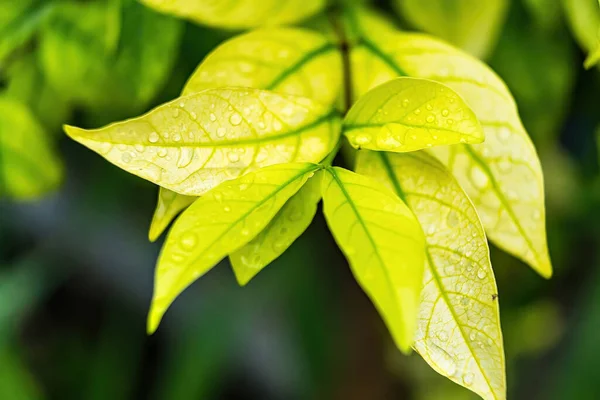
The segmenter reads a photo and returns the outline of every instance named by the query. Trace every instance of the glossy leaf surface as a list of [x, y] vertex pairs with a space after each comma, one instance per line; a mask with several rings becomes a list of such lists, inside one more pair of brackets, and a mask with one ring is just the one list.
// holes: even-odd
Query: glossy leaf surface
[[430, 80], [402, 77], [390, 81], [375, 87], [359, 98], [349, 111], [344, 120], [344, 132], [353, 147], [383, 151], [406, 152], [418, 150], [435, 146], [462, 143], [481, 143], [484, 138], [482, 129], [473, 112], [453, 90], [444, 85]]
[[155, 331], [165, 311], [173, 301], [184, 289], [214, 266], [219, 260], [247, 243], [264, 229], [289, 198], [299, 190], [310, 176], [320, 168], [317, 164], [295, 163], [271, 166], [224, 183], [197, 200], [181, 216], [170, 231], [158, 261], [155, 278], [155, 286], [151, 309], [148, 319], [148, 331], [151, 333]]
[[339, 48], [323, 35], [306, 30], [289, 28], [267, 28], [240, 35], [223, 43], [210, 53], [188, 80], [183, 92], [184, 95], [207, 89], [228, 86], [239, 86], [270, 90], [281, 93], [307, 97], [326, 105], [333, 104], [340, 92], [342, 77], [342, 63]]
[[273, 25], [293, 23], [315, 14], [325, 6], [326, 0], [289, 0], [285, 1], [275, 0], [262, 0], [258, 2], [254, 0], [221, 1], [191, 0], [140, 0], [145, 4], [159, 11], [175, 15], [203, 24], [232, 29], [242, 29], [256, 27], [263, 25]]
[[426, 1], [418, 0], [395, 0], [398, 9], [405, 18], [419, 29], [437, 36], [461, 48], [479, 58], [485, 58], [493, 49], [500, 32], [509, 4], [508, 0], [432, 0]]
[[158, 238], [176, 216], [183, 210], [192, 204], [198, 197], [182, 195], [165, 188], [160, 187], [159, 190], [157, 205], [152, 220], [149, 232], [149, 240], [153, 243]]
[[[323, 35], [306, 30], [286, 28], [266, 28], [235, 37], [221, 44], [206, 57], [189, 79], [181, 94], [188, 95], [208, 89], [229, 86], [247, 87], [270, 90], [280, 93], [307, 97], [326, 105], [332, 105], [338, 96], [341, 89], [341, 56], [338, 48]], [[174, 206], [186, 202], [185, 198], [166, 203], [165, 216], [175, 216], [181, 209], [169, 210], [169, 204]], [[165, 219], [164, 226], [170, 222]]]
[[104, 156], [108, 160], [125, 170], [173, 191], [192, 196], [201, 195], [224, 181], [265, 166], [293, 162], [318, 162], [328, 154], [337, 141], [339, 134], [339, 117], [337, 112], [305, 98], [276, 94], [272, 92], [243, 88], [224, 88], [208, 90], [180, 98], [160, 106], [143, 116], [94, 130], [66, 127], [66, 131], [72, 138]]
[[43, 195], [52, 190], [59, 184], [62, 177], [63, 167], [43, 129], [28, 109], [18, 101], [0, 97], [0, 195], [23, 200], [36, 198]]
[[352, 19], [349, 24], [361, 39], [351, 54], [354, 82], [354, 92], [358, 95], [377, 85], [400, 75], [424, 78], [438, 81], [454, 89], [474, 111], [483, 128], [486, 140], [483, 144], [450, 146], [431, 149], [449, 168], [475, 204], [489, 238], [503, 249], [523, 260], [543, 276], [548, 277], [553, 274], [547, 248], [545, 222], [544, 191], [542, 171], [535, 149], [520, 121], [514, 100], [503, 82], [483, 63], [455, 48], [425, 35], [395, 32], [391, 32], [383, 37], [374, 37], [368, 33], [382, 24], [373, 14], [365, 13]]
[[397, 154], [381, 152], [361, 151], [358, 156], [357, 172], [377, 179], [404, 199], [419, 221], [425, 234], [426, 248], [426, 266], [414, 347], [431, 366], [441, 374], [477, 393], [487, 400], [506, 398], [505, 370], [503, 343], [500, 325], [496, 285], [491, 265], [486, 237], [476, 211], [466, 194], [445, 167], [432, 156], [422, 152], [406, 154]]
[[369, 178], [338, 167], [325, 169], [323, 181], [323, 200], [324, 214], [333, 236], [347, 258], [356, 279], [375, 305], [385, 321], [398, 348], [404, 352], [410, 351], [415, 332], [425, 260], [424, 236], [418, 221], [404, 202], [391, 191], [379, 183]]
[[239, 285], [245, 285], [259, 272], [289, 248], [292, 244], [310, 225], [316, 213], [318, 203], [321, 198], [321, 191], [322, 171], [318, 171], [295, 195], [290, 198], [262, 232], [239, 250], [230, 255], [230, 260]]

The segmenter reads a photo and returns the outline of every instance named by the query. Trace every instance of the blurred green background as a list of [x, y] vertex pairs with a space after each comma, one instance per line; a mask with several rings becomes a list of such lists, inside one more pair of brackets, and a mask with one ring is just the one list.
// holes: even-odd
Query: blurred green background
[[[172, 306], [157, 334], [145, 335], [145, 319], [151, 296], [154, 265], [161, 245], [147, 242], [147, 232], [158, 188], [117, 168], [66, 137], [60, 128], [63, 123], [92, 127], [135, 115], [178, 95], [188, 76], [211, 49], [234, 33], [199, 26], [157, 13], [132, 0], [0, 0], [0, 144], [15, 130], [35, 131], [49, 156], [36, 188], [23, 185], [11, 192], [11, 170], [10, 158], [5, 153], [0, 188], [6, 188], [0, 201], [0, 399], [267, 399], [476, 399], [474, 395], [433, 372], [416, 354], [405, 358], [396, 350], [380, 318], [352, 277], [319, 212], [311, 228], [283, 255], [244, 288], [239, 288], [225, 260], [185, 292]], [[498, 283], [507, 362], [508, 393], [510, 399], [597, 399], [600, 392], [600, 252], [600, 177], [598, 169], [597, 133], [600, 122], [600, 69], [585, 70], [582, 63], [591, 48], [600, 14], [596, 0], [507, 0], [496, 22], [498, 28], [484, 47], [475, 49], [508, 84], [516, 98], [524, 124], [538, 147], [546, 179], [548, 237], [556, 275], [549, 282], [540, 278], [522, 263], [492, 247], [492, 259]], [[444, 35], [429, 23], [384, 0], [375, 4], [403, 27]]]

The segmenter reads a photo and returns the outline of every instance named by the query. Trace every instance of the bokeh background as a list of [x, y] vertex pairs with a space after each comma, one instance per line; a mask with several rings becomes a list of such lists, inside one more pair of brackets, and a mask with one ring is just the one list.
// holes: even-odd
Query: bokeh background
[[[147, 337], [144, 324], [151, 296], [154, 266], [161, 243], [148, 243], [147, 234], [158, 188], [117, 168], [62, 134], [61, 123], [92, 127], [135, 115], [177, 96], [188, 77], [207, 52], [234, 33], [196, 25], [156, 13], [132, 0], [0, 0], [0, 106], [22, 107], [36, 122], [63, 169], [62, 179], [42, 194], [23, 199], [7, 196], [0, 199], [0, 399], [112, 399], [365, 399], [466, 400], [478, 397], [433, 372], [416, 354], [404, 357], [395, 348], [379, 316], [352, 277], [319, 212], [312, 226], [283, 256], [258, 275], [247, 287], [239, 288], [226, 260], [185, 291], [171, 308], [157, 334]], [[507, 362], [509, 399], [597, 399], [600, 392], [600, 181], [596, 135], [600, 120], [600, 69], [584, 70], [583, 61], [595, 43], [600, 16], [597, 0], [502, 0], [496, 30], [484, 48], [469, 48], [468, 39], [452, 37], [409, 11], [410, 7], [379, 0], [375, 5], [405, 28], [429, 31], [482, 56], [507, 83], [516, 98], [525, 125], [539, 149], [546, 180], [548, 237], [556, 275], [548, 281], [536, 276], [528, 266], [492, 247], [492, 260], [498, 283]], [[10, 124], [0, 121], [0, 143], [12, 134]], [[11, 165], [5, 163], [0, 179], [10, 177]], [[451, 16], [436, 0], [430, 8]], [[478, 36], [490, 26], [474, 29], [471, 38]]]

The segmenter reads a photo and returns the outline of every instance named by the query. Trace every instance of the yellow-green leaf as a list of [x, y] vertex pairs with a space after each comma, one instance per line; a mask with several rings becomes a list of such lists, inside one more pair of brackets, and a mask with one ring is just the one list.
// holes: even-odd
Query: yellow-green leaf
[[149, 239], [152, 243], [158, 238], [174, 218], [183, 210], [192, 204], [198, 197], [182, 195], [165, 188], [160, 187], [159, 190], [157, 205], [153, 216], [149, 232]]
[[385, 321], [398, 348], [404, 352], [409, 352], [414, 339], [425, 260], [425, 249], [424, 236], [418, 221], [403, 201], [391, 191], [379, 183], [367, 177], [336, 167], [326, 169], [323, 180], [323, 193], [324, 214], [333, 236], [348, 260], [355, 277], [375, 305]]
[[384, 184], [404, 199], [419, 221], [425, 234], [426, 248], [426, 265], [414, 348], [439, 373], [475, 392], [487, 400], [506, 399], [504, 352], [497, 297], [498, 293], [490, 260], [486, 237], [476, 211], [466, 194], [449, 172], [439, 161], [423, 152], [405, 154], [365, 151], [360, 151], [358, 157], [357, 172], [373, 177]]
[[453, 90], [444, 85], [430, 80], [402, 77], [387, 82], [372, 89], [358, 99], [345, 117], [343, 130], [353, 147], [384, 151], [407, 152], [435, 146], [462, 143], [481, 143], [484, 138], [482, 129], [473, 112]]
[[426, 1], [418, 0], [394, 0], [400, 13], [410, 22], [420, 29], [446, 40], [479, 58], [484, 58], [491, 53], [498, 37], [510, 2], [506, 0], [430, 0]]
[[294, 23], [310, 16], [324, 8], [326, 0], [289, 0], [285, 1], [275, 0], [263, 0], [259, 1], [251, 0], [222, 1], [206, 0], [140, 0], [145, 4], [160, 11], [188, 19], [198, 23], [230, 29], [242, 29], [255, 27], [263, 25], [274, 25]]
[[155, 276], [155, 286], [151, 308], [148, 320], [148, 332], [154, 332], [167, 308], [184, 289], [214, 266], [219, 260], [246, 244], [264, 229], [289, 198], [297, 192], [311, 175], [321, 167], [307, 162], [271, 166], [245, 175], [234, 180], [227, 181], [194, 202], [178, 219], [170, 231], [158, 261]]
[[0, 97], [0, 196], [6, 196], [20, 200], [32, 199], [43, 195], [56, 188], [62, 178], [63, 168], [62, 164], [54, 152], [53, 147], [43, 129], [28, 109], [21, 103], [11, 99]]
[[208, 90], [180, 98], [160, 106], [141, 117], [113, 124], [101, 129], [87, 130], [67, 126], [65, 130], [72, 138], [104, 156], [107, 160], [132, 173], [173, 191], [192, 196], [199, 196], [226, 180], [232, 179], [256, 169], [270, 165], [293, 162], [318, 162], [329, 153], [337, 141], [339, 134], [339, 113], [309, 99], [248, 88], [223, 88]]
[[584, 66], [586, 69], [590, 69], [600, 61], [600, 41], [599, 41], [595, 48], [586, 58], [584, 62]]
[[[332, 105], [339, 96], [341, 88], [341, 76], [342, 64], [340, 51], [329, 39], [320, 34], [305, 29], [275, 28], [266, 28], [237, 36], [221, 44], [206, 57], [189, 79], [181, 94], [188, 95], [212, 88], [235, 86], [269, 90], [279, 93], [307, 97], [326, 105]], [[186, 198], [169, 202], [164, 215], [174, 217], [181, 209], [169, 209], [169, 204], [174, 205], [187, 202]], [[166, 226], [171, 220], [165, 219], [161, 222]]]
[[230, 260], [237, 279], [240, 285], [245, 285], [259, 272], [289, 248], [292, 244], [308, 227], [312, 221], [317, 210], [317, 205], [321, 198], [321, 188], [322, 172], [318, 171], [295, 195], [290, 198], [262, 232], [246, 245], [230, 255]]
[[599, 2], [595, 0], [562, 0], [563, 5], [567, 22], [575, 38], [581, 47], [588, 52], [592, 52], [597, 48], [599, 39], [600, 19], [600, 11]]
[[332, 105], [341, 91], [342, 67], [341, 55], [337, 45], [319, 33], [293, 28], [266, 28], [238, 36], [222, 44], [209, 54], [189, 79], [183, 91], [184, 95], [207, 89], [228, 86], [239, 86], [270, 90], [281, 93], [307, 97], [326, 105]]
[[431, 149], [451, 170], [474, 203], [490, 239], [503, 249], [525, 261], [542, 276], [549, 277], [552, 273], [546, 239], [543, 174], [536, 151], [520, 120], [514, 100], [505, 85], [494, 72], [478, 60], [455, 48], [425, 35], [397, 32], [381, 37], [370, 36], [372, 25], [380, 25], [379, 20], [372, 13], [360, 14], [351, 20], [350, 24], [361, 39], [353, 49], [351, 55], [354, 84], [354, 93], [358, 96], [375, 86], [400, 75], [417, 77], [439, 81], [456, 91], [472, 109], [483, 127], [486, 140], [483, 144], [439, 147]]

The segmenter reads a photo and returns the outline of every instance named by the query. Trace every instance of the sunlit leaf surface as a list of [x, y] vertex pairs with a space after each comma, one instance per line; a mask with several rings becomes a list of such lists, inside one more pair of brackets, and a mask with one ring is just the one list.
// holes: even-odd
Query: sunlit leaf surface
[[178, 295], [190, 284], [205, 273], [224, 257], [247, 243], [264, 229], [289, 198], [297, 192], [311, 175], [319, 169], [318, 165], [306, 163], [295, 163], [271, 166], [226, 182], [197, 200], [181, 215], [170, 231], [158, 261], [155, 278], [155, 286], [151, 309], [148, 319], [148, 332], [154, 332], [167, 308]]
[[[211, 88], [234, 86], [271, 90], [280, 93], [307, 97], [326, 105], [332, 105], [339, 95], [341, 88], [341, 56], [338, 48], [323, 35], [306, 30], [287, 28], [267, 28], [237, 36], [221, 44], [206, 57], [189, 79], [182, 93], [187, 95]], [[161, 220], [165, 227], [180, 210], [179, 205], [189, 201], [184, 198], [165, 203], [166, 207], [162, 213], [166, 216]]]
[[383, 37], [374, 37], [368, 33], [381, 23], [373, 14], [366, 13], [351, 19], [350, 24], [361, 38], [351, 53], [354, 82], [354, 92], [358, 96], [375, 86], [400, 75], [431, 79], [441, 82], [455, 90], [474, 111], [484, 130], [485, 142], [479, 145], [461, 145], [438, 147], [431, 149], [449, 168], [475, 204], [489, 238], [503, 249], [525, 261], [543, 276], [548, 277], [552, 274], [546, 239], [543, 177], [541, 167], [534, 147], [522, 125], [512, 96], [501, 80], [483, 63], [455, 48], [422, 34], [391, 32]]
[[292, 244], [308, 227], [312, 221], [317, 210], [317, 205], [321, 198], [321, 189], [322, 171], [318, 171], [294, 196], [289, 199], [265, 229], [246, 245], [230, 255], [230, 260], [237, 279], [240, 285], [245, 285], [259, 272], [289, 248]]
[[54, 189], [60, 182], [63, 171], [62, 164], [54, 152], [53, 147], [43, 129], [25, 106], [14, 100], [0, 97], [0, 196], [6, 196], [17, 199], [30, 199], [38, 197]]
[[324, 8], [326, 0], [263, 0], [259, 1], [249, 0], [224, 1], [220, 0], [140, 0], [145, 4], [160, 11], [176, 15], [203, 24], [232, 29], [250, 28], [265, 25], [276, 25], [296, 22], [312, 15]]
[[426, 267], [414, 347], [433, 368], [441, 374], [477, 393], [486, 399], [506, 399], [504, 351], [500, 326], [496, 284], [490, 262], [488, 245], [483, 228], [474, 207], [465, 193], [444, 166], [432, 156], [422, 152], [405, 154], [365, 151], [359, 151], [357, 165], [357, 172], [377, 179], [404, 199], [419, 221], [425, 234], [426, 248]]
[[384, 151], [405, 152], [418, 150], [434, 146], [462, 143], [481, 143], [484, 137], [481, 127], [473, 112], [453, 90], [442, 84], [428, 80], [404, 77], [392, 80], [376, 87], [359, 98], [349, 111], [344, 120], [344, 132], [354, 148], [361, 148]]
[[66, 131], [72, 138], [102, 155], [111, 162], [132, 173], [166, 188], [187, 195], [201, 195], [226, 180], [232, 179], [258, 168], [281, 163], [296, 162], [318, 162], [328, 154], [335, 144], [339, 135], [339, 113], [303, 97], [279, 95], [272, 92], [242, 88], [224, 88], [208, 90], [180, 98], [160, 106], [143, 116], [94, 130], [66, 127]]
[[404, 352], [408, 352], [413, 342], [416, 325], [425, 259], [424, 240], [423, 233], [417, 220], [405, 203], [391, 191], [379, 183], [369, 178], [338, 167], [325, 169], [323, 181], [323, 192], [324, 214], [333, 236], [347, 258], [356, 279], [376, 306], [385, 321], [398, 348]]
[[160, 187], [158, 197], [157, 206], [153, 216], [149, 232], [149, 240], [153, 242], [158, 238], [174, 218], [183, 210], [193, 203], [198, 198], [194, 196], [188, 196], [179, 194], [167, 189]]
[[291, 28], [267, 28], [240, 35], [222, 44], [209, 54], [189, 79], [183, 91], [184, 95], [210, 88], [229, 86], [239, 86], [270, 90], [281, 93], [307, 97], [326, 105], [333, 104], [340, 92], [342, 79], [342, 63], [339, 48], [324, 36], [311, 31]]
[[437, 36], [461, 48], [479, 58], [485, 58], [493, 49], [500, 32], [509, 4], [509, 0], [430, 0], [426, 1], [418, 0], [394, 0], [402, 16], [419, 29]]

